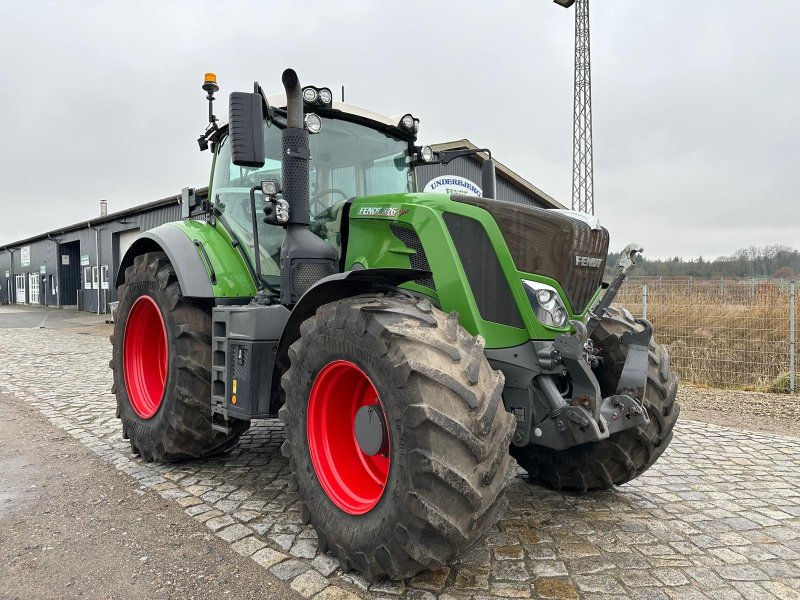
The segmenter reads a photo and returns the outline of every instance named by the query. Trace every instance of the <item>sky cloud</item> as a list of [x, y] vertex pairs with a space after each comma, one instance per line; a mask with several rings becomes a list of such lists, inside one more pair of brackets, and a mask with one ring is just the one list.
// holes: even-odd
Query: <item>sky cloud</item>
[[[519, 2], [452, 1], [431, 3], [413, 0], [396, 5], [374, 2], [231, 3], [193, 2], [2, 3], [0, 13], [5, 32], [0, 41], [0, 97], [6, 139], [0, 151], [1, 244], [97, 215], [101, 198], [108, 199], [110, 210], [118, 210], [207, 183], [211, 157], [197, 150], [195, 140], [203, 128], [207, 109], [200, 86], [205, 70], [217, 72], [222, 89], [217, 111], [224, 115], [229, 91], [250, 89], [255, 78], [269, 91], [279, 91], [281, 70], [291, 65], [304, 82], [346, 88], [347, 100], [387, 114], [410, 112], [421, 117], [421, 141], [431, 143], [466, 137], [493, 150], [503, 162], [564, 203], [570, 203], [573, 14], [546, 0]], [[800, 88], [795, 61], [800, 45], [795, 26], [800, 19], [800, 3], [784, 0], [757, 4], [736, 0], [710, 2], [607, 0], [592, 3], [592, 37], [596, 212], [611, 231], [613, 248], [637, 239], [651, 256], [718, 256], [752, 244], [781, 243], [800, 247], [800, 206], [795, 180], [800, 158], [800, 121], [796, 105]]]

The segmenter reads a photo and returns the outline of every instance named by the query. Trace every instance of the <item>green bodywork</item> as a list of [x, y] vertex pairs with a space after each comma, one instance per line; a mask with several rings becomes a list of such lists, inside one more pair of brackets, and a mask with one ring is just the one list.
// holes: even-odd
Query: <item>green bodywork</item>
[[241, 253], [233, 246], [232, 239], [226, 230], [220, 225], [213, 226], [206, 222], [189, 219], [168, 224], [183, 231], [192, 242], [196, 241], [201, 243], [211, 265], [207, 264], [206, 257], [198, 248], [198, 253], [211, 279], [212, 268], [216, 279], [212, 284], [212, 290], [215, 298], [252, 298], [258, 291]]
[[[484, 336], [487, 348], [504, 348], [517, 346], [531, 340], [552, 340], [558, 335], [570, 330], [570, 326], [559, 328], [543, 325], [535, 317], [521, 280], [526, 279], [550, 285], [558, 291], [572, 319], [585, 320], [588, 309], [579, 315], [573, 313], [566, 295], [557, 281], [534, 273], [517, 271], [505, 241], [492, 216], [481, 208], [464, 203], [452, 201], [448, 195], [429, 193], [403, 193], [357, 198], [350, 207], [349, 232], [344, 263], [347, 270], [357, 263], [366, 268], [411, 268], [410, 258], [415, 252], [391, 233], [390, 224], [397, 224], [411, 228], [416, 232], [425, 250], [436, 286], [435, 290], [412, 282], [406, 283], [402, 287], [431, 297], [442, 310], [458, 312], [462, 324], [469, 333]], [[457, 213], [481, 222], [494, 248], [525, 326], [523, 329], [489, 321], [482, 318], [443, 218], [443, 212]], [[201, 241], [216, 276], [216, 283], [212, 287], [216, 298], [246, 298], [254, 296], [257, 289], [241, 252], [234, 247], [231, 237], [218, 221], [214, 226], [202, 221], [188, 220], [171, 224], [183, 230], [190, 239]]]
[[[577, 315], [571, 311], [569, 302], [559, 283], [550, 278], [517, 270], [502, 234], [492, 216], [481, 208], [464, 203], [452, 201], [448, 195], [429, 193], [407, 193], [359, 198], [354, 201], [350, 210], [350, 228], [345, 264], [348, 269], [357, 262], [368, 268], [410, 268], [410, 257], [415, 251], [408, 248], [392, 234], [389, 226], [393, 223], [403, 224], [415, 230], [425, 250], [433, 275], [436, 291], [412, 282], [401, 287], [431, 296], [445, 312], [455, 311], [459, 313], [461, 324], [472, 334], [479, 334], [485, 338], [487, 348], [502, 348], [520, 345], [531, 339], [551, 340], [560, 334], [571, 330], [570, 325], [560, 329], [544, 325], [536, 319], [521, 281], [523, 279], [542, 282], [556, 289], [564, 302], [571, 319], [585, 320], [587, 310]], [[455, 248], [442, 217], [444, 212], [455, 213], [477, 220], [482, 224], [494, 248], [525, 326], [521, 329], [485, 320], [481, 316]]]

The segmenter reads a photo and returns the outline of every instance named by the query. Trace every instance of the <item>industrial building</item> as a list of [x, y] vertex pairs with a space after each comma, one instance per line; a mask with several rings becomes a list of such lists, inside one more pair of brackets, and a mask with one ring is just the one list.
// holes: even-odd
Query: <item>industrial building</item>
[[[136, 236], [142, 232], [181, 218], [181, 195], [177, 194], [118, 212], [107, 213], [105, 201], [101, 201], [100, 215], [96, 218], [74, 224], [22, 240], [0, 245], [0, 303], [11, 303], [75, 308], [86, 312], [110, 313], [108, 304], [118, 299], [113, 282], [122, 257]], [[480, 154], [455, 160], [446, 166], [439, 164], [424, 165], [416, 169], [419, 190], [442, 184], [438, 191], [457, 191], [460, 183], [478, 189], [474, 182], [480, 182]], [[561, 204], [501, 163], [496, 161], [497, 172], [496, 199], [548, 208], [564, 208]], [[431, 146], [436, 151], [459, 149], [477, 149], [468, 139]], [[199, 197], [207, 196], [207, 188], [196, 190]], [[449, 189], [452, 183], [457, 190]]]

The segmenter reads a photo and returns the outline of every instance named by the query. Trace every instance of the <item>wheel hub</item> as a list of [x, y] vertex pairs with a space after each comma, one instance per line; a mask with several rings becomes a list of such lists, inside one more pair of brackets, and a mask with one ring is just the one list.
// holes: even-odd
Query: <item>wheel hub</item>
[[382, 410], [378, 404], [362, 406], [356, 413], [354, 421], [354, 429], [356, 440], [362, 452], [367, 455], [372, 456], [379, 454], [386, 454], [388, 447], [388, 442], [382, 417]]

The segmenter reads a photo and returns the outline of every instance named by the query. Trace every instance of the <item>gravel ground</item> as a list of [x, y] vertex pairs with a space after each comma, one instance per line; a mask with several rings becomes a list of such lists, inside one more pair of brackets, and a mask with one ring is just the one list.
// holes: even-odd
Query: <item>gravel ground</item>
[[730, 390], [694, 386], [681, 384], [678, 399], [682, 407], [681, 418], [695, 420], [730, 427], [735, 427], [753, 431], [767, 432], [800, 437], [800, 395], [778, 394]]
[[61, 598], [145, 599], [156, 598], [204, 599], [209, 598], [300, 598], [290, 588], [249, 559], [242, 557], [200, 523], [186, 517], [182, 509], [101, 461], [94, 453], [11, 396], [0, 394], [4, 417], [0, 421], [0, 598], [16, 599]]

